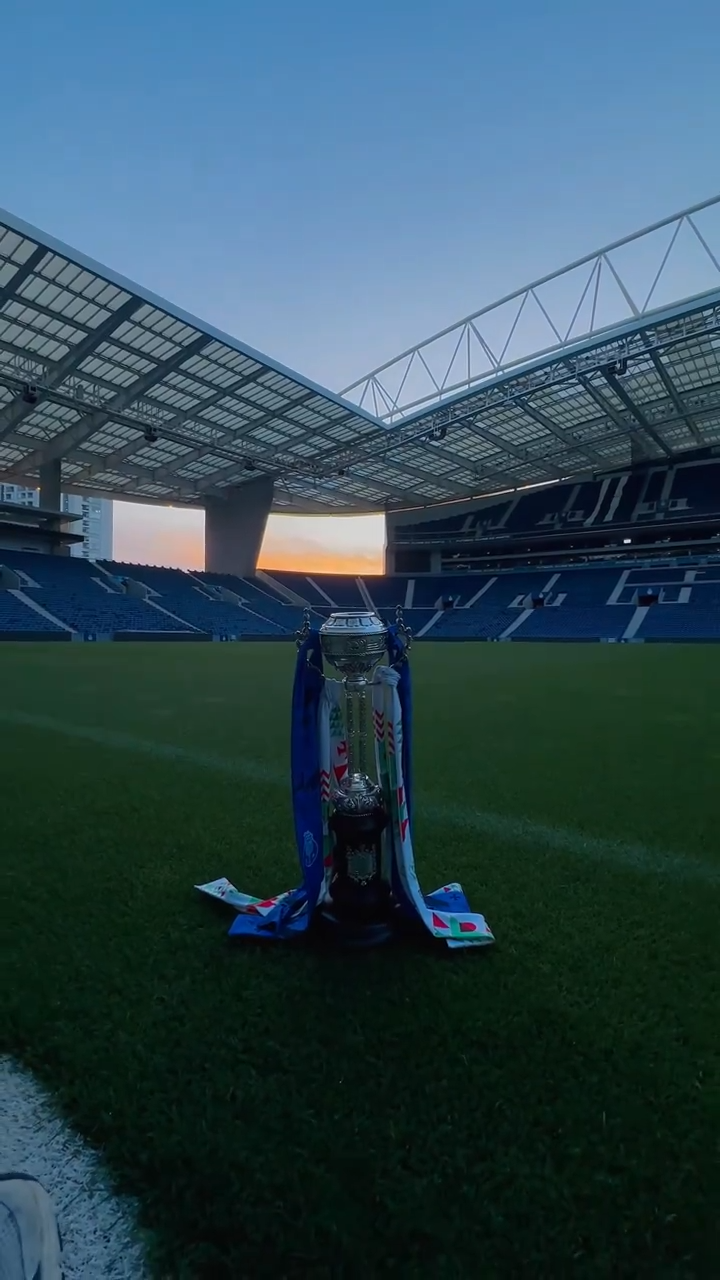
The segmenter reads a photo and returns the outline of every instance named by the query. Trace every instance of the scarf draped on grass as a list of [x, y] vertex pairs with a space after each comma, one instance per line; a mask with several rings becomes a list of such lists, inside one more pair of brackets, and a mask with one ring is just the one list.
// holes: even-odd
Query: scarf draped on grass
[[[282, 939], [304, 934], [328, 890], [332, 871], [331, 794], [347, 772], [347, 744], [342, 710], [344, 697], [343, 682], [324, 677], [319, 633], [313, 630], [299, 647], [292, 698], [291, 767], [295, 835], [302, 878], [300, 887], [265, 900], [241, 893], [225, 878], [195, 888], [232, 906], [237, 912], [229, 936]], [[377, 774], [390, 820], [383, 836], [383, 863], [391, 882], [394, 897], [403, 918], [416, 922], [449, 947], [478, 947], [495, 941], [483, 916], [472, 912], [460, 884], [449, 883], [429, 895], [423, 894], [416, 874], [412, 841], [412, 713], [411, 680], [405, 637], [396, 625], [389, 628], [388, 649], [390, 665], [377, 668], [371, 685], [373, 730]]]

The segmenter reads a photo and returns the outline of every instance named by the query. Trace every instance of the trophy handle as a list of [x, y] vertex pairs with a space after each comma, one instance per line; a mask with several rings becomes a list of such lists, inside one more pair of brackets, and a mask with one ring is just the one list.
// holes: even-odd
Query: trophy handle
[[295, 637], [296, 647], [299, 649], [309, 636], [311, 629], [311, 612], [309, 607], [306, 607], [303, 612], [303, 623], [301, 629], [295, 633]]
[[403, 609], [402, 605], [396, 605], [396, 625], [399, 633], [403, 638], [406, 647], [406, 651], [410, 650], [412, 643], [412, 631], [407, 625], [404, 620]]

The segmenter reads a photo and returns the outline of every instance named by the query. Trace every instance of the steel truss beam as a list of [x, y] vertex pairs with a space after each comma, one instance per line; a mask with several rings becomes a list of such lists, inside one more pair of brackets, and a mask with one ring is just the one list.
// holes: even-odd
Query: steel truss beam
[[24, 263], [17, 266], [14, 274], [5, 286], [0, 289], [0, 307], [4, 306], [11, 299], [16, 296], [18, 288], [29, 278], [48, 254], [49, 250], [42, 246], [36, 246]]
[[[581, 375], [578, 380], [587, 394], [596, 404], [604, 417], [612, 421], [620, 431], [628, 433], [628, 426], [618, 411], [606, 397], [593, 383], [590, 376]], [[647, 453], [648, 443], [667, 455], [671, 452], [667, 446], [658, 442], [653, 434], [645, 428], [644, 424], [640, 423], [624, 398], [620, 397], [631, 415], [632, 423], [629, 434], [643, 437], [643, 450]]]
[[[508, 376], [447, 404], [428, 411], [390, 429], [389, 436], [400, 444], [427, 438], [441, 427], [447, 428], [464, 417], [473, 405], [481, 412], [497, 405], [509, 405], [535, 392], [575, 380], [580, 382], [610, 363], [640, 355], [646, 358], [648, 350], [662, 350], [669, 346], [720, 331], [720, 304], [715, 303], [701, 312], [679, 317], [669, 334], [665, 325], [654, 325], [631, 334], [613, 338], [588, 350], [570, 354], [560, 361], [536, 366], [524, 373]], [[603, 401], [603, 413], [611, 418], [621, 434], [628, 435], [628, 423]]]
[[[656, 285], [679, 233], [686, 226], [720, 275], [720, 266], [695, 222], [696, 213], [720, 202], [720, 196], [603, 250], [513, 295], [520, 309], [537, 306], [555, 331], [550, 355], [519, 368], [508, 359], [508, 341], [496, 354], [493, 379], [479, 382], [468, 363], [469, 394], [440, 404], [390, 428], [370, 427], [348, 446], [327, 435], [328, 427], [304, 427], [298, 443], [312, 441], [318, 448], [317, 461], [250, 440], [247, 433], [286, 416], [289, 405], [229, 429], [200, 417], [204, 410], [234, 399], [234, 412], [243, 413], [243, 387], [265, 374], [265, 366], [220, 390], [195, 371], [189, 374], [209, 395], [191, 409], [178, 413], [146, 394], [166, 373], [218, 338], [203, 335], [123, 389], [96, 374], [74, 378], [82, 361], [144, 302], [135, 293], [95, 331], [68, 319], [83, 336], [60, 361], [44, 361], [41, 356], [0, 342], [0, 350], [13, 352], [14, 368], [0, 366], [0, 381], [19, 394], [24, 380], [37, 382], [40, 392], [39, 415], [44, 401], [70, 407], [81, 417], [55, 437], [49, 424], [45, 443], [30, 435], [33, 408], [22, 401], [0, 408], [0, 441], [32, 452], [16, 464], [15, 473], [32, 474], [44, 460], [67, 453], [86, 463], [74, 482], [82, 490], [106, 470], [127, 476], [127, 484], [114, 496], [132, 496], [134, 480], [166, 486], [177, 494], [197, 496], [229, 478], [247, 479], [242, 453], [260, 470], [296, 483], [315, 482], [356, 510], [373, 504], [341, 489], [344, 469], [365, 488], [423, 508], [436, 502], [413, 490], [412, 480], [433, 484], [450, 500], [482, 495], [482, 487], [518, 487], [542, 470], [549, 479], [566, 478], [582, 458], [596, 469], [614, 465], [593, 445], [553, 421], [552, 408], [532, 403], [536, 393], [575, 381], [584, 386], [618, 434], [605, 434], [601, 447], [631, 435], [650, 441], [652, 449], [670, 457], [674, 453], [663, 433], [672, 421], [681, 421], [698, 443], [707, 442], [699, 424], [711, 411], [693, 395], [678, 392], [662, 352], [720, 330], [720, 295], [707, 296], [663, 314], [649, 311]], [[540, 294], [541, 286], [584, 264], [591, 267], [582, 297], [594, 304], [601, 277], [614, 280], [634, 321], [623, 330], [591, 328], [593, 342], [578, 343], [578, 326], [563, 330], [554, 324]], [[634, 300], [612, 256], [612, 250], [666, 226], [673, 237], [646, 300]], [[632, 384], [608, 375], [607, 364], [640, 356], [651, 361], [668, 401], [636, 404]], [[548, 432], [546, 439], [521, 442], [495, 431], [492, 410], [514, 405], [521, 435], [521, 414]], [[135, 436], [100, 459], [82, 446], [111, 421], [131, 427]], [[149, 424], [183, 453], [157, 467], [143, 461], [144, 432]], [[453, 447], [453, 427], [471, 431], [496, 451], [491, 459], [472, 460]], [[51, 250], [39, 245], [0, 294], [0, 304], [13, 296]], [[177, 474], [202, 457], [213, 453], [228, 464], [197, 480]], [[408, 486], [390, 485], [365, 471], [383, 463], [407, 474]], [[472, 485], [436, 471], [440, 456], [461, 473], [476, 472], [481, 493], [472, 493]], [[476, 320], [494, 307], [466, 320], [467, 335], [491, 348]], [[617, 399], [617, 407], [597, 389], [596, 374], [601, 373]], [[200, 444], [187, 437], [194, 421], [212, 436]], [[63, 317], [27, 298], [26, 306], [57, 321]], [[402, 455], [407, 445], [415, 445], [421, 454], [406, 467]], [[401, 396], [390, 402], [386, 419], [400, 415]], [[598, 426], [598, 418], [584, 419], [576, 425], [579, 432]], [[292, 403], [299, 406], [319, 392], [310, 388]], [[436, 383], [433, 399], [448, 393], [449, 382]], [[144, 354], [116, 337], [113, 342], [136, 355]], [[552, 447], [555, 440], [568, 452], [565, 457]], [[510, 336], [518, 329], [519, 309]], [[52, 337], [38, 329], [40, 340]], [[22, 433], [16, 429], [30, 418]]]
[[529, 400], [521, 397], [518, 402], [524, 413], [539, 425], [543, 427], [574, 452], [584, 456], [590, 464], [597, 466], [602, 464], [602, 458], [589, 442], [574, 440], [571, 432], [562, 428], [551, 419], [547, 414], [531, 404]]
[[25, 402], [19, 397], [0, 413], [0, 441], [36, 409], [50, 391], [59, 386], [77, 370], [82, 361], [92, 354], [98, 344], [109, 339], [117, 328], [131, 318], [133, 314], [139, 307], [138, 300], [133, 298], [124, 304], [84, 338], [59, 361], [44, 363], [42, 381], [38, 387], [38, 402], [34, 404]]
[[[478, 460], [471, 459], [446, 447], [441, 443], [437, 432], [431, 432], [432, 442], [427, 450], [428, 468], [425, 472], [418, 466], [418, 474], [423, 478], [437, 478], [437, 474], [433, 469], [433, 460], [435, 455], [446, 460], [460, 471], [472, 471], [478, 483], [482, 483], [486, 480], [501, 486], [515, 487], [518, 479], [507, 472], [497, 469], [494, 463], [490, 465]], [[397, 427], [385, 433], [385, 449], [374, 458], [378, 461], [390, 460], [390, 464], [404, 470], [408, 469], [402, 458], [402, 450], [407, 441], [399, 437]], [[399, 461], [393, 462], [393, 454], [396, 449], [400, 455]], [[463, 501], [468, 499], [468, 488], [463, 488]], [[421, 443], [426, 441], [428, 433], [424, 433]], [[358, 452], [355, 456], [356, 462], [362, 455]], [[418, 440], [410, 440], [409, 444], [417, 444]]]
[[[340, 445], [323, 456], [323, 469], [295, 457], [258, 456], [258, 449], [251, 450], [259, 463], [277, 469], [279, 463], [299, 473], [305, 470], [320, 477], [339, 467], [360, 463], [363, 457], [371, 457], [377, 461], [398, 451], [402, 454], [403, 446], [436, 437], [428, 451], [428, 477], [446, 488], [449, 483], [433, 471], [432, 458], [436, 451], [459, 468], [478, 468], [478, 485], [515, 487], [523, 482], [523, 476], [516, 474], [514, 466], [510, 473], [498, 471], [496, 461], [483, 474], [483, 466], [437, 443], [437, 430], [461, 421], [470, 406], [482, 409], [519, 402], [526, 406], [526, 397], [537, 391], [577, 377], [582, 368], [591, 372], [600, 370], [610, 360], [671, 348], [686, 339], [698, 339], [720, 329], [720, 307], [715, 306], [698, 315], [686, 316], [673, 325], [670, 342], [666, 330], [656, 327], [604, 344], [593, 351], [577, 354], [557, 365], [531, 370], [526, 374], [482, 389], [454, 404], [440, 407], [406, 424], [374, 433], [352, 449]], [[158, 482], [169, 480], [170, 474], [204, 452], [222, 450], [222, 444], [217, 439], [167, 465], [168, 469], [153, 470], [136, 464], [128, 470]], [[90, 465], [78, 482], [91, 479], [105, 469], [117, 469], [120, 463], [144, 446], [139, 436], [113, 455]], [[123, 411], [115, 409], [113, 420], [129, 425], [138, 431], [149, 421], [144, 412], [140, 415], [137, 404]], [[54, 390], [46, 398], [77, 409], [80, 405], [75, 395]], [[618, 413], [609, 416], [621, 434], [628, 435], [628, 424]], [[173, 422], [190, 421], [197, 415], [197, 409], [174, 416]], [[21, 364], [37, 374], [37, 362], [24, 355]], [[408, 500], [427, 505], [425, 496], [408, 492]], [[489, 442], [504, 451], [507, 441], [498, 436]], [[516, 450], [515, 459], [526, 466], [531, 458]], [[184, 447], [190, 443], [186, 437], [178, 436], [176, 442]], [[0, 380], [19, 389], [19, 384], [0, 375]], [[29, 438], [23, 435], [15, 442], [26, 447]], [[28, 471], [26, 459], [18, 463], [18, 470]], [[223, 389], [222, 395], [233, 395], [233, 386]], [[361, 504], [348, 493], [348, 500], [356, 507]], [[229, 434], [218, 429], [221, 438], [227, 440]], [[158, 426], [161, 431], [168, 426], [164, 419]], [[574, 442], [574, 450], [582, 451], [580, 442]], [[230, 454], [227, 460], [236, 463], [238, 459]], [[603, 402], [603, 414], [609, 407]], [[685, 410], [690, 402], [686, 395]], [[7, 344], [1, 343], [0, 348], [7, 349]], [[397, 461], [402, 468], [402, 456]]]
[[[136, 411], [137, 418], [143, 427], [151, 422], [159, 431], [197, 420], [205, 430], [212, 430], [227, 443], [244, 438], [250, 432], [282, 417], [282, 411], [268, 410], [252, 418], [235, 430], [221, 427], [199, 416], [203, 410], [232, 397], [239, 402], [240, 408], [256, 415], [257, 405], [244, 400], [242, 392], [245, 387], [260, 380], [268, 371], [267, 366], [261, 365], [251, 373], [238, 376], [236, 381], [220, 390], [194, 371], [190, 375], [195, 382], [208, 389], [210, 394], [191, 410], [169, 416], [167, 411], [159, 401], [138, 398], [128, 409]], [[117, 394], [117, 386], [97, 375], [83, 375], [82, 383], [77, 386], [70, 383], [61, 389], [71, 394], [77, 394], [77, 403], [85, 412], [89, 403], [102, 410], [108, 402], [97, 390], [107, 391], [113, 396]], [[42, 386], [46, 385], [46, 371], [53, 371], [53, 362], [44, 362], [32, 353], [0, 343], [0, 349], [9, 349], [30, 376]], [[308, 389], [292, 400], [292, 407], [300, 407], [318, 394], [314, 389]], [[334, 450], [338, 448], [337, 441], [324, 435], [322, 427], [309, 427], [305, 429], [306, 436], [324, 436]], [[131, 355], [137, 356], [139, 352], [116, 338], [115, 344]], [[33, 302], [33, 309], [51, 318], [58, 319], [53, 312]], [[253, 441], [248, 441], [248, 449], [257, 451], [261, 448]], [[47, 337], [41, 331], [37, 331], [39, 337]]]
[[641, 408], [632, 398], [627, 389], [612, 370], [607, 367], [603, 371], [603, 376], [607, 384], [643, 432], [655, 445], [662, 452], [669, 458], [673, 452], [662, 435], [648, 420]]
[[160, 362], [110, 399], [102, 409], [85, 414], [72, 426], [55, 436], [42, 448], [29, 455], [24, 464], [32, 470], [53, 459], [60, 458], [83, 443], [109, 422], [117, 411], [123, 411], [171, 372], [181, 367], [186, 360], [197, 354], [210, 343], [206, 336], [199, 336], [165, 360]]
[[[357, 478], [365, 487], [377, 489], [380, 496], [375, 500], [375, 505], [384, 509], [385, 500], [392, 495], [404, 502], [421, 500], [423, 496], [413, 491], [400, 488], [392, 482], [374, 477], [358, 474]], [[312, 483], [324, 481], [334, 482], [337, 477], [336, 472], [306, 463], [304, 467], [300, 467], [272, 472], [274, 479], [290, 481], [293, 475], [302, 476]], [[241, 460], [233, 458], [236, 470], [224, 470], [199, 479], [197, 483], [197, 493], [206, 494], [215, 487], [219, 479], [228, 484], [247, 479], [247, 472]], [[360, 501], [348, 490], [347, 497], [356, 503]], [[344, 491], [340, 489], [335, 491], [342, 497]], [[427, 476], [423, 478], [427, 481], [431, 478]]]
[[[221, 431], [220, 440], [207, 442], [201, 450], [191, 449], [172, 463], [156, 468], [140, 463], [126, 464], [126, 460], [148, 446], [139, 432], [140, 424], [135, 417], [128, 416], [129, 404], [125, 410], [116, 405], [115, 410], [107, 415], [108, 420], [132, 426], [139, 434], [113, 454], [90, 462], [71, 481], [77, 487], [82, 486], [108, 471], [128, 476], [128, 485], [113, 490], [114, 496], [121, 498], [134, 480], [165, 485], [174, 493], [191, 493], [200, 498], [220, 480], [247, 479], [244, 460], [224, 446], [224, 440], [234, 443], [237, 433]], [[294, 473], [318, 480], [335, 477], [335, 471], [302, 458], [266, 452], [255, 447], [250, 450], [255, 469], [278, 477]], [[236, 472], [224, 467], [192, 483], [174, 474], [191, 461], [193, 455], [204, 456], [207, 452], [226, 458]], [[362, 477], [367, 486], [377, 488], [380, 495], [394, 494], [403, 501], [425, 500], [423, 495], [397, 487], [374, 477]], [[26, 456], [5, 474], [9, 480], [15, 475], [31, 473], [40, 463], [36, 461], [45, 451], [41, 449]], [[81, 407], [73, 397], [62, 390], [48, 389], [46, 398], [54, 403], [76, 408]], [[188, 437], [173, 432], [165, 421], [159, 429], [159, 436], [185, 448], [189, 444]], [[6, 437], [7, 442], [25, 448], [33, 438], [10, 431]], [[17, 384], [0, 369], [0, 383], [18, 390]], [[184, 413], [176, 416], [183, 423], [193, 419], [193, 413]], [[358, 507], [360, 501], [351, 493], [347, 493], [349, 504]], [[87, 439], [104, 424], [98, 423], [86, 434]], [[83, 423], [87, 423], [87, 417], [68, 429], [73, 431]], [[232, 389], [225, 388], [221, 399], [232, 393]], [[465, 491], [458, 485], [453, 491], [461, 494]], [[432, 476], [423, 473], [422, 479], [427, 482]], [[255, 419], [252, 425], [256, 426], [265, 419]]]
[[[447, 489], [450, 496], [454, 494], [460, 498], [466, 496], [467, 488], [462, 483], [433, 471], [431, 466], [426, 470], [399, 460], [395, 462], [388, 452], [380, 456], [364, 454], [356, 457], [344, 468], [335, 467], [332, 462], [332, 453], [325, 455], [320, 463], [308, 463], [300, 458], [290, 466], [278, 468], [277, 475], [285, 475], [294, 471], [301, 472], [305, 470], [316, 478], [333, 479], [341, 469], [356, 473], [363, 482], [387, 493], [393, 493], [404, 499], [418, 500], [424, 497], [411, 489], [400, 489], [375, 475], [363, 473], [362, 467], [385, 459], [390, 466], [426, 484], [433, 483]], [[216, 479], [226, 475], [225, 470], [212, 473], [200, 481], [203, 487], [214, 484]], [[457, 455], [445, 454], [456, 468], [463, 469], [463, 461]], [[241, 465], [241, 459], [233, 457], [234, 463]], [[216, 451], [222, 456], [227, 456], [221, 448]]]
[[[720, 382], [686, 395], [683, 411], [676, 410], [676, 416], [665, 420], [667, 425], [683, 420], [687, 412], [692, 412], [700, 422], [704, 416], [715, 416], [720, 408]], [[129, 477], [162, 484], [164, 468], [153, 468], [138, 464], [126, 465], [119, 460], [107, 470], [117, 471]], [[487, 469], [478, 478], [479, 483], [491, 484], [493, 488], [517, 488], [520, 482], [517, 476], [509, 472], [498, 472]], [[208, 481], [204, 478], [195, 483], [177, 478], [175, 485], [175, 492], [200, 494], [207, 491]], [[428, 454], [437, 453], [459, 465], [463, 459], [438, 444], [433, 444]], [[627, 426], [622, 418], [617, 421], [622, 424], [608, 441], [626, 439], [628, 435]], [[306, 473], [309, 479], [323, 479], [328, 477], [312, 469], [312, 464], [308, 464]], [[244, 478], [243, 473], [224, 471], [216, 474], [227, 480], [233, 476], [237, 479]], [[215, 446], [215, 452], [220, 452], [234, 465], [239, 464], [239, 459]], [[468, 487], [461, 487], [461, 501], [473, 496], [478, 497], [483, 493], [470, 493]], [[85, 470], [73, 478], [73, 483], [78, 485], [87, 483]], [[432, 472], [421, 472], [418, 468], [418, 478], [424, 481], [431, 478]], [[101, 474], [101, 465], [92, 461], [91, 466], [94, 475]], [[11, 443], [23, 444], [27, 438], [20, 436]], [[387, 457], [391, 465], [396, 465], [389, 450]], [[698, 428], [700, 444], [707, 443]], [[608, 463], [603, 457], [601, 469], [607, 469]], [[137, 450], [139, 444], [135, 440], [132, 447]], [[182, 443], [183, 437], [173, 437]], [[656, 405], [652, 404], [647, 407], [652, 410]], [[367, 477], [369, 484], [373, 483], [372, 478]], [[443, 477], [439, 483], [447, 483]], [[122, 496], [122, 490], [118, 490], [118, 496]]]
[[562, 479], [563, 472], [543, 457], [539, 456], [528, 446], [516, 445], [507, 440], [504, 436], [497, 434], [492, 430], [480, 425], [477, 420], [477, 415], [470, 413], [466, 417], [457, 419], [455, 423], [468, 429], [480, 438], [497, 448], [499, 452], [528, 466], [534, 466], [545, 473], [550, 479]]
[[[434, 401], [439, 400], [522, 365], [530, 357], [558, 355], [580, 340], [594, 338], [625, 320], [639, 319], [651, 313], [662, 278], [677, 259], [679, 234], [684, 231], [707, 261], [709, 281], [720, 285], [720, 265], [698, 223], [698, 215], [720, 204], [720, 194], [616, 241], [484, 307], [399, 354], [346, 387], [341, 394], [361, 407], [368, 405], [377, 416], [391, 422]], [[647, 255], [652, 237], [658, 237], [656, 271], [645, 296], [634, 297], [621, 256], [618, 262], [617, 251], [644, 241], [643, 258]], [[532, 350], [511, 355], [521, 322], [531, 317], [547, 339], [536, 341]], [[552, 287], [559, 281], [576, 284], [577, 292], [560, 319]], [[612, 288], [619, 312], [610, 321], [599, 311], [599, 302], [606, 288]]]
[[[94, 375], [87, 375], [83, 382], [68, 381], [65, 386], [54, 374], [53, 365], [0, 341], [0, 350], [6, 350], [17, 359], [17, 374], [34, 380], [42, 392], [42, 398], [85, 413], [87, 422], [88, 397], [95, 385], [111, 392], [111, 400], [97, 398], [98, 412], [104, 413], [110, 404], [116, 405], [107, 419], [131, 425], [138, 431], [138, 436], [88, 466], [82, 476], [82, 480], [89, 480], [105, 471], [114, 470], [127, 458], [143, 449], [145, 442], [140, 433], [150, 425], [155, 427], [159, 434], [186, 447], [186, 453], [164, 467], [158, 480], [165, 480], [197, 458], [211, 452], [238, 463], [242, 460], [227, 451], [227, 446], [239, 444], [256, 465], [275, 471], [308, 470], [320, 475], [318, 467], [288, 450], [283, 453], [263, 447], [247, 435], [281, 417], [275, 409], [265, 411], [234, 430], [222, 427], [199, 416], [205, 409], [234, 398], [245, 408], [242, 392], [245, 387], [259, 380], [267, 371], [264, 365], [249, 374], [239, 376], [236, 382], [217, 390], [192, 409], [167, 417], [159, 403], [142, 399], [140, 392], [121, 410], [116, 386]], [[173, 433], [175, 429], [194, 422], [215, 435], [197, 449], [188, 437]], [[306, 435], [327, 440], [328, 448], [324, 457], [331, 457], [341, 446], [319, 426], [306, 428]], [[315, 396], [316, 392], [310, 389], [293, 400], [293, 407], [300, 407]], [[129, 395], [138, 386], [139, 380], [126, 390]], [[221, 478], [226, 474], [224, 468], [213, 474]], [[203, 384], [202, 380], [193, 372], [192, 377]], [[377, 434], [386, 435], [380, 427]], [[154, 376], [152, 371], [142, 378]], [[98, 421], [97, 431], [104, 424]]]
[[[266, 370], [262, 367], [252, 373], [241, 377], [238, 383], [218, 391], [191, 410], [182, 411], [158, 423], [157, 427], [159, 434], [186, 446], [188, 452], [180, 459], [163, 469], [163, 474], [167, 475], [201, 457], [210, 450], [217, 451], [221, 446], [241, 440], [248, 427], [239, 428], [235, 431], [228, 431], [199, 416], [203, 410], [219, 405], [228, 397], [237, 395], [238, 391], [257, 380]], [[88, 478], [102, 470], [113, 469], [115, 462], [120, 462], [142, 449], [145, 440], [139, 436], [128, 442], [88, 469]], [[218, 440], [205, 441], [201, 447], [196, 448], [188, 437], [177, 433], [185, 424], [196, 422], [206, 430], [211, 430], [218, 433]], [[252, 421], [252, 428], [263, 424], [270, 415]], [[134, 422], [135, 427], [139, 429], [140, 423]]]
[[669, 397], [678, 413], [685, 422], [690, 433], [699, 445], [705, 444], [704, 439], [694, 419], [687, 409], [657, 350], [650, 350], [649, 355], [656, 372]]

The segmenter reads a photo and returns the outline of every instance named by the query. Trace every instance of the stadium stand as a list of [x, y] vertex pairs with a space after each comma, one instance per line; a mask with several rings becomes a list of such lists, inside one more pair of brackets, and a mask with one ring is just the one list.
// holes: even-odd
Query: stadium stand
[[704, 465], [680, 465], [676, 467], [668, 500], [669, 510], [675, 519], [688, 519], [703, 515], [717, 515], [720, 507], [720, 463], [709, 463]]
[[144, 600], [126, 594], [104, 574], [101, 568], [87, 561], [69, 557], [40, 555], [7, 550], [0, 552], [1, 562], [18, 575], [23, 596], [46, 612], [61, 630], [67, 628], [81, 636], [102, 636], [123, 633], [183, 632], [190, 629], [186, 624]]
[[[146, 587], [151, 594], [151, 601], [200, 632], [228, 639], [252, 635], [285, 634], [285, 628], [264, 613], [260, 614], [245, 607], [238, 600], [224, 599], [212, 593], [213, 589], [193, 575], [179, 570], [106, 562], [104, 568], [118, 577], [128, 577]], [[240, 580], [233, 580], [235, 584], [233, 594], [240, 595]]]
[[[269, 576], [274, 581], [288, 588], [313, 607], [317, 606], [323, 610], [335, 608], [362, 609], [367, 607], [367, 602], [358, 586], [356, 577], [348, 575], [325, 574], [307, 575], [296, 573], [272, 571]], [[368, 584], [381, 580], [369, 578]]]
[[588, 607], [606, 604], [619, 579], [621, 570], [617, 567], [612, 569], [601, 568], [589, 569], [565, 569], [555, 584], [551, 598], [555, 601], [564, 596], [562, 603], [568, 607]]
[[195, 575], [199, 581], [214, 586], [223, 588], [237, 595], [247, 611], [273, 624], [269, 631], [276, 633], [279, 629], [284, 634], [291, 635], [302, 626], [303, 616], [303, 607], [287, 604], [278, 595], [273, 596], [265, 585], [258, 581], [254, 582], [228, 574], [202, 572]]
[[663, 605], [650, 608], [638, 631], [638, 638], [647, 641], [687, 641], [720, 640], [720, 609], [705, 608], [702, 604], [694, 607], [687, 607], [680, 605]]
[[300, 573], [272, 570], [268, 576], [276, 589], [283, 587], [311, 607], [316, 606], [326, 606], [327, 602], [310, 577]]
[[[323, 574], [314, 576], [311, 580], [306, 578], [310, 585], [315, 585], [316, 593], [320, 595], [319, 604], [332, 608], [341, 608], [362, 609], [367, 607], [366, 602], [358, 587], [356, 579], [352, 576]], [[319, 586], [320, 592], [316, 592]]]
[[625, 633], [635, 612], [634, 608], [622, 606], [608, 607], [590, 606], [581, 608], [567, 607], [534, 609], [512, 636], [516, 641], [544, 640], [566, 640], [570, 641], [599, 640], [620, 640]]
[[576, 564], [603, 551], [608, 557], [633, 556], [642, 547], [650, 555], [697, 548], [716, 552], [720, 537], [720, 460], [706, 448], [679, 462], [644, 463], [591, 480], [582, 479], [536, 488], [494, 505], [481, 507], [438, 521], [429, 513], [424, 521], [410, 524], [388, 522], [388, 564], [405, 572], [452, 571], [458, 567], [470, 572], [513, 567], [523, 561], [563, 560]]
[[384, 613], [392, 614], [398, 605], [404, 608], [407, 592], [407, 580], [395, 577], [365, 576], [362, 580], [376, 609], [380, 609]]
[[16, 596], [13, 591], [0, 591], [0, 634], [5, 634], [12, 638], [20, 638], [24, 635], [40, 633], [44, 636], [52, 633], [62, 634], [63, 628], [56, 622], [46, 616], [35, 611]]
[[431, 633], [433, 639], [499, 639], [511, 624], [517, 621], [521, 614], [509, 609], [498, 609], [479, 608], [470, 610], [455, 609], [442, 613], [433, 627]]
[[[430, 639], [539, 640], [720, 640], [720, 565], [688, 559], [684, 566], [652, 564], [629, 568], [622, 563], [471, 574], [357, 579], [333, 574], [326, 591], [339, 607], [368, 607], [362, 588], [387, 621], [392, 621], [397, 603], [410, 602], [403, 615], [417, 636]], [[63, 634], [63, 638], [102, 638], [159, 635], [165, 638], [291, 638], [302, 624], [303, 608], [279, 594], [283, 587], [299, 595], [301, 575], [264, 575], [253, 580], [228, 575], [200, 573], [115, 562], [100, 563], [10, 550], [0, 552], [0, 566], [10, 571], [18, 588], [0, 590], [0, 635], [20, 637]], [[638, 600], [649, 587], [658, 592], [659, 604], [641, 608]], [[318, 625], [331, 609], [314, 605], [313, 617]], [[315, 575], [322, 593], [327, 580]]]
[[456, 605], [465, 604], [483, 587], [490, 581], [490, 575], [455, 575], [432, 576], [425, 578], [416, 577], [412, 599], [413, 607], [438, 608], [444, 598], [452, 598]]

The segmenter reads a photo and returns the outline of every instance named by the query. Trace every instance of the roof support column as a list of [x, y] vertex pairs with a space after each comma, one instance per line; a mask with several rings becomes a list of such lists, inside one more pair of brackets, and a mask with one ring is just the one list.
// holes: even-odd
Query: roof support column
[[252, 482], [223, 490], [221, 496], [208, 495], [205, 501], [205, 569], [210, 572], [232, 574], [243, 577], [254, 575], [273, 499], [274, 483], [272, 477], [264, 476]]
[[40, 465], [39, 472], [40, 506], [48, 510], [59, 511], [61, 503], [61, 458], [56, 458]]

